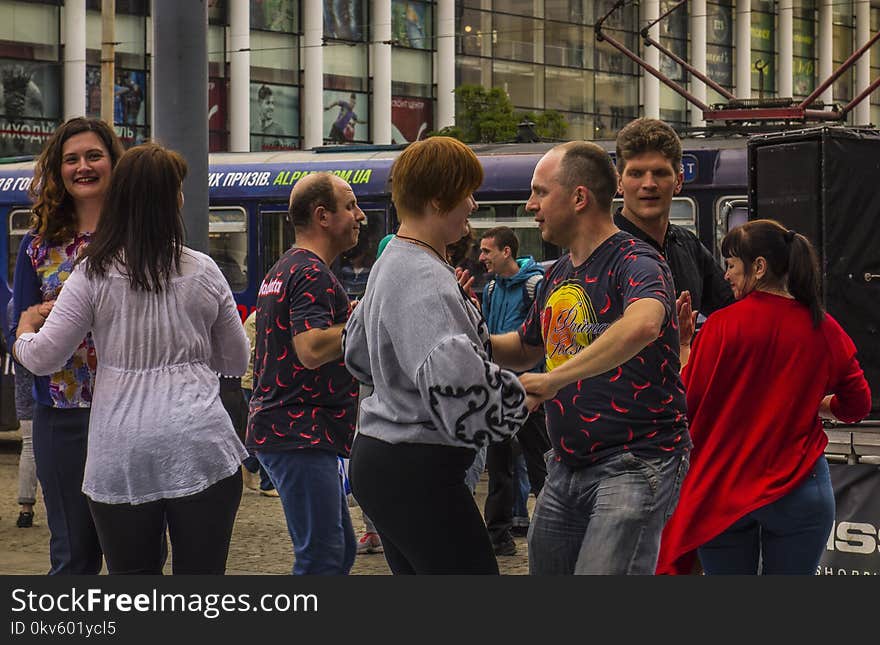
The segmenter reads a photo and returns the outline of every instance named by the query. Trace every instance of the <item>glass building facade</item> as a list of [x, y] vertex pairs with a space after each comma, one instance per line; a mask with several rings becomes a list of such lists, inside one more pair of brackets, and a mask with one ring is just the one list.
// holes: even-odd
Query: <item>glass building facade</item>
[[[442, 125], [438, 111], [438, 69], [454, 65], [454, 83], [503, 88], [517, 111], [559, 110], [568, 123], [568, 138], [608, 138], [630, 119], [650, 112], [680, 128], [694, 123], [693, 107], [674, 91], [660, 83], [659, 105], [645, 106], [645, 77], [640, 67], [606, 42], [596, 42], [594, 26], [614, 6], [614, 0], [455, 0], [454, 5], [454, 59], [439, 61], [438, 1], [390, 0], [391, 142], [413, 141]], [[252, 151], [303, 148], [304, 46], [303, 14], [307, 7], [323, 10], [322, 68], [323, 144], [368, 143], [375, 140], [374, 85], [376, 77], [374, 1], [366, 0], [208, 0], [209, 126], [211, 151], [230, 149], [230, 8], [233, 2], [248, 2], [250, 23], [249, 146]], [[7, 156], [34, 154], [63, 118], [64, 0], [0, 0], [0, 155]], [[706, 74], [736, 95], [737, 63], [750, 65], [751, 97], [779, 97], [780, 45], [780, 3], [772, 0], [706, 0]], [[151, 17], [149, 0], [116, 0], [114, 104], [114, 125], [127, 146], [150, 138]], [[796, 99], [807, 96], [819, 80], [821, 0], [793, 2], [792, 93]], [[86, 114], [99, 116], [101, 101], [101, 0], [86, 0]], [[836, 0], [832, 5], [832, 68], [845, 60], [856, 48], [856, 0]], [[628, 3], [605, 22], [605, 32], [634, 51], [645, 54], [639, 33], [645, 23], [643, 5]], [[691, 17], [685, 8], [659, 24], [659, 42], [685, 59], [692, 58]], [[854, 69], [843, 74], [833, 85], [834, 102], [846, 103], [859, 93]], [[689, 75], [670, 59], [660, 55], [660, 71], [689, 88]], [[749, 59], [736, 54], [737, 32], [747, 26], [751, 43]], [[872, 1], [870, 11], [871, 34], [880, 29], [880, 0]], [[880, 92], [870, 98], [870, 121], [880, 122]], [[880, 48], [870, 53], [871, 79], [880, 74]], [[723, 97], [709, 89], [706, 103], [719, 103]], [[672, 0], [658, 2], [660, 14], [675, 4]]]

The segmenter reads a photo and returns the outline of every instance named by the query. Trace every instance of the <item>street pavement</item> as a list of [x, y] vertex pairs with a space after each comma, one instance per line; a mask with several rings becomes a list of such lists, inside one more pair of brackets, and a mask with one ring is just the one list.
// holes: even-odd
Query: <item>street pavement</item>
[[[236, 518], [227, 565], [227, 575], [283, 575], [291, 573], [293, 559], [292, 548], [279, 499], [265, 496], [244, 487], [240, 508]], [[0, 574], [45, 574], [49, 568], [48, 544], [49, 534], [45, 519], [45, 510], [39, 490], [33, 528], [19, 529], [15, 524], [19, 510], [17, 502], [17, 470], [20, 435], [17, 431], [0, 433]], [[498, 557], [499, 567], [503, 575], [526, 575], [528, 571], [527, 545], [525, 538], [517, 538], [517, 555]], [[351, 575], [389, 575], [390, 571], [382, 554], [358, 555]], [[350, 508], [356, 535], [360, 537], [363, 533], [363, 523], [360, 508]], [[482, 510], [486, 495], [487, 483], [485, 472], [476, 490], [477, 504]], [[164, 573], [171, 574], [170, 559]], [[529, 507], [533, 508], [534, 498], [530, 498]], [[437, 526], [436, 531], [444, 531], [445, 527]]]

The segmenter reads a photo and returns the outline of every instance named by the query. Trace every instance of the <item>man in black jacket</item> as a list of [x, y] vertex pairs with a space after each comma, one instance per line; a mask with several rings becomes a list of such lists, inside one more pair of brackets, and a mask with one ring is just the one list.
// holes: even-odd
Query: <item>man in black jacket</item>
[[692, 232], [669, 221], [672, 198], [682, 190], [683, 181], [681, 141], [673, 129], [665, 123], [656, 119], [642, 118], [630, 123], [619, 131], [616, 142], [616, 162], [619, 175], [618, 191], [623, 197], [624, 204], [615, 214], [614, 221], [619, 228], [648, 243], [663, 254], [671, 270], [679, 303], [689, 297], [692, 309], [706, 316], [734, 301], [733, 294], [724, 277], [724, 273], [711, 254]]

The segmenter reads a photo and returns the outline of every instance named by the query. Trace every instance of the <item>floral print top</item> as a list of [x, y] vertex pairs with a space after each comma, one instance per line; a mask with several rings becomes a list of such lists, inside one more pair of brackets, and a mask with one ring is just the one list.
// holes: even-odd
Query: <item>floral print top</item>
[[[48, 391], [53, 407], [62, 408], [87, 408], [91, 406], [97, 360], [94, 344], [90, 334], [85, 337], [61, 370], [48, 377]], [[27, 247], [26, 252], [30, 259], [38, 281], [43, 303], [57, 298], [65, 281], [73, 270], [74, 263], [81, 249], [87, 245], [91, 238], [91, 233], [81, 233], [72, 238], [56, 244], [44, 244], [39, 236], [34, 236]]]

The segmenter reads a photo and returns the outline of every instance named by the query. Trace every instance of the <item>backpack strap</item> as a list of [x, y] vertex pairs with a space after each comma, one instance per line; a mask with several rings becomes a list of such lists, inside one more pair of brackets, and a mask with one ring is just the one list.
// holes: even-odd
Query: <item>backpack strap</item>
[[527, 279], [523, 286], [524, 286], [524, 297], [529, 306], [529, 308], [534, 301], [538, 286], [544, 277], [542, 274], [535, 274]]

